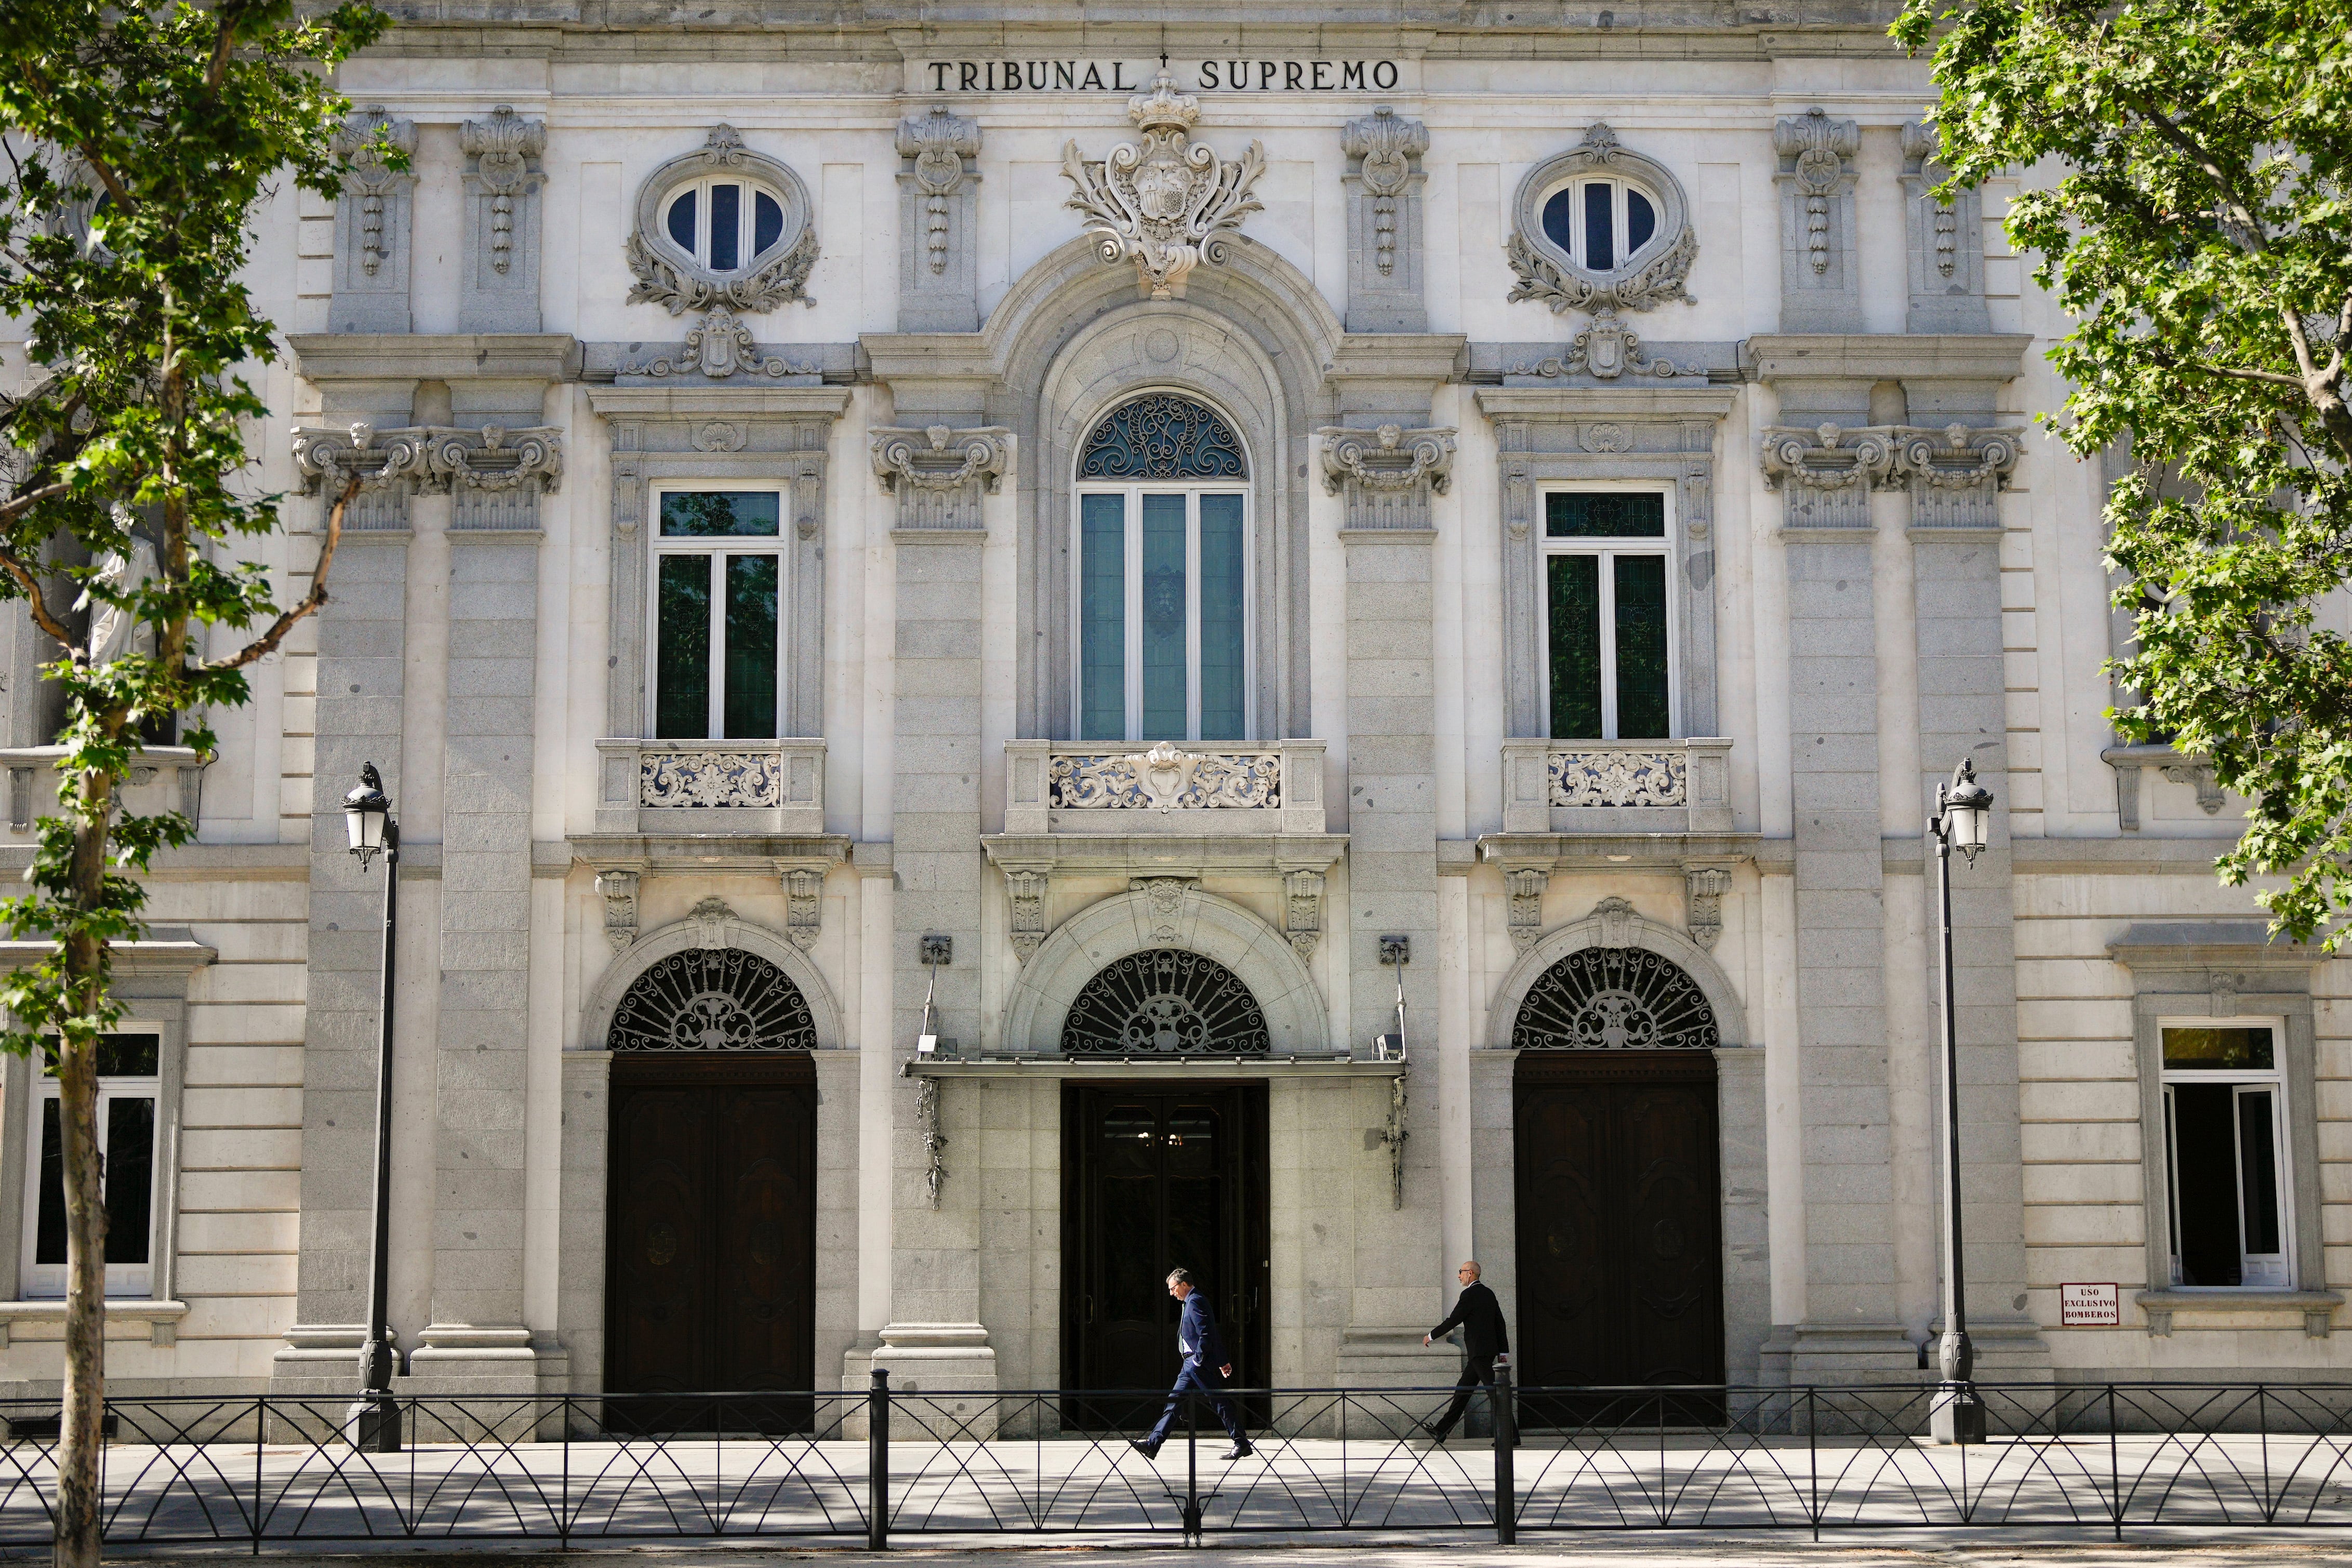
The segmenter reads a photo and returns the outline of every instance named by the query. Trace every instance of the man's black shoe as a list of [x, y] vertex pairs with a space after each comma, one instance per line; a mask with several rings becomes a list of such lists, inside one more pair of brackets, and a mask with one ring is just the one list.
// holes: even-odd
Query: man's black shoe
[[1245, 1442], [1236, 1444], [1220, 1458], [1223, 1462], [1230, 1462], [1255, 1456], [1255, 1447]]
[[1155, 1460], [1159, 1449], [1158, 1446], [1140, 1439], [1130, 1439], [1130, 1447], [1148, 1460]]
[[1446, 1430], [1431, 1422], [1424, 1421], [1417, 1424], [1420, 1430], [1433, 1440], [1441, 1442], [1445, 1439]]

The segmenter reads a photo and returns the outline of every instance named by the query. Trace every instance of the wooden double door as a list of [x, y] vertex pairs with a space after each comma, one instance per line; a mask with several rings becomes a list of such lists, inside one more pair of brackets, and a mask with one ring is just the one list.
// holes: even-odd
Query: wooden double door
[[[1721, 1384], [1724, 1360], [1716, 1066], [1710, 1051], [1522, 1052], [1515, 1071], [1516, 1182], [1518, 1292], [1517, 1382], [1525, 1388], [1600, 1385]], [[1534, 1426], [1610, 1418], [1607, 1400], [1533, 1396], [1521, 1420]], [[1683, 1398], [1666, 1415], [1674, 1425], [1714, 1419], [1720, 1398]]]
[[614, 1066], [609, 1172], [606, 1387], [611, 1392], [666, 1395], [751, 1394], [717, 1403], [702, 1398], [628, 1399], [607, 1405], [608, 1421], [639, 1430], [721, 1427], [778, 1431], [805, 1430], [813, 1407], [816, 1095], [813, 1064], [805, 1052], [772, 1052], [721, 1058], [667, 1053], [616, 1056]]
[[[1189, 1269], [1205, 1294], [1234, 1362], [1236, 1385], [1265, 1387], [1269, 1378], [1266, 1086], [1260, 1083], [1163, 1088], [1157, 1084], [1065, 1085], [1063, 1109], [1063, 1384], [1073, 1391], [1166, 1390], [1176, 1376], [1178, 1304], [1167, 1294], [1166, 1275], [1176, 1266]], [[1154, 1419], [1162, 1397], [1144, 1399], [1072, 1398], [1065, 1403], [1064, 1426], [1074, 1430], [1130, 1429]]]

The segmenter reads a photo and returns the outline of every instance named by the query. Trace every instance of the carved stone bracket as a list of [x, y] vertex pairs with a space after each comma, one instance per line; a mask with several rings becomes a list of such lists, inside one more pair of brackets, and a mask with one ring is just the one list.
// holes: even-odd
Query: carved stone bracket
[[539, 287], [541, 241], [540, 195], [545, 182], [538, 162], [546, 146], [546, 122], [520, 117], [510, 105], [498, 105], [488, 120], [464, 121], [460, 128], [460, 145], [471, 163], [464, 176], [467, 198], [467, 242], [460, 330], [478, 331], [537, 331], [540, 326]]
[[1255, 140], [1237, 162], [1190, 142], [1190, 131], [1200, 116], [1199, 98], [1181, 92], [1163, 68], [1149, 91], [1130, 99], [1129, 118], [1144, 134], [1140, 142], [1120, 143], [1103, 161], [1084, 161], [1075, 140], [1065, 144], [1063, 172], [1076, 190], [1066, 205], [1084, 216], [1105, 263], [1132, 262], [1145, 297], [1157, 300], [1183, 298], [1188, 273], [1202, 263], [1221, 264], [1224, 258], [1224, 236], [1262, 207], [1253, 189], [1265, 166], [1264, 148]]
[[615, 368], [617, 376], [643, 376], [656, 380], [696, 375], [724, 381], [740, 374], [769, 379], [817, 376], [822, 368], [814, 362], [790, 359], [761, 350], [750, 328], [724, 303], [708, 309], [677, 346], [644, 360], [630, 359]]
[[927, 113], [900, 121], [895, 144], [904, 163], [898, 177], [902, 194], [899, 330], [971, 331], [980, 326], [976, 284], [978, 158], [982, 141], [979, 123], [935, 104]]
[[799, 867], [783, 869], [779, 876], [787, 895], [787, 917], [786, 934], [793, 945], [805, 952], [814, 948], [821, 934], [823, 888], [826, 874], [821, 869]]
[[935, 426], [920, 429], [887, 427], [871, 430], [869, 450], [873, 468], [883, 488], [899, 498], [898, 527], [907, 529], [977, 529], [984, 526], [981, 513], [981, 495], [996, 492], [1011, 459], [1010, 429], [994, 426], [962, 428]]
[[1856, 268], [1853, 191], [1856, 175], [1853, 161], [1861, 145], [1858, 122], [1832, 119], [1818, 106], [1801, 116], [1780, 119], [1775, 126], [1774, 145], [1780, 158], [1776, 179], [1782, 188], [1782, 331], [1859, 331], [1860, 291]]
[[1346, 323], [1349, 331], [1426, 331], [1426, 314], [1422, 288], [1423, 228], [1421, 155], [1429, 149], [1429, 134], [1423, 122], [1396, 115], [1392, 108], [1382, 104], [1370, 116], [1345, 122], [1341, 146], [1351, 163], [1342, 180], [1349, 189], [1349, 287]]
[[1024, 965], [1033, 957], [1046, 934], [1047, 899], [1051, 875], [1045, 870], [1028, 868], [1008, 868], [1004, 872], [1010, 902], [1010, 937], [1017, 960]]
[[394, 119], [379, 104], [352, 113], [332, 138], [333, 152], [347, 162], [337, 203], [333, 291], [329, 316], [331, 331], [405, 333], [410, 331], [410, 242], [414, 174], [392, 168], [384, 148], [413, 155], [418, 141], [414, 121]]
[[1685, 866], [1686, 899], [1685, 930], [1700, 948], [1712, 951], [1720, 937], [1723, 927], [1721, 899], [1731, 889], [1731, 872], [1725, 867], [1709, 865], [1688, 865]]
[[1549, 880], [1549, 872], [1540, 868], [1521, 867], [1506, 870], [1505, 879], [1509, 896], [1508, 930], [1515, 950], [1524, 954], [1539, 940], [1542, 929], [1542, 900]]
[[2160, 767], [2159, 773], [2169, 783], [2190, 785], [2195, 790], [2198, 805], [2208, 816], [2217, 815], [2226, 799], [2225, 792], [2217, 784], [2214, 769], [2210, 763], [2184, 761]]
[[1321, 937], [1325, 879], [1323, 873], [1312, 870], [1297, 870], [1287, 873], [1285, 879], [1285, 933], [1294, 952], [1302, 962], [1311, 960]]
[[596, 890], [605, 902], [604, 934], [615, 952], [624, 952], [635, 942], [639, 933], [638, 891], [641, 873], [629, 869], [610, 869], [598, 871], [595, 880]]
[[1453, 427], [1405, 429], [1391, 423], [1370, 431], [1330, 426], [1318, 430], [1326, 492], [1347, 497], [1345, 527], [1351, 529], [1424, 529], [1430, 527], [1430, 495], [1446, 493], [1456, 441]]
[[1619, 379], [1628, 372], [1664, 379], [1675, 376], [1705, 376], [1704, 366], [1682, 365], [1665, 358], [1654, 358], [1642, 349], [1640, 337], [1623, 323], [1613, 308], [1601, 308], [1590, 324], [1576, 333], [1565, 353], [1508, 366], [1504, 374], [1555, 379], [1585, 372], [1603, 381]]

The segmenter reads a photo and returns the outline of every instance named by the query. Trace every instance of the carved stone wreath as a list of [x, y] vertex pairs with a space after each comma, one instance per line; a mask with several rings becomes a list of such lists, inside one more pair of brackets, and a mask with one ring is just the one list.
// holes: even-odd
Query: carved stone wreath
[[1271, 1045], [1262, 1012], [1245, 984], [1223, 966], [1202, 955], [1177, 949], [1161, 949], [1130, 954], [1106, 966], [1081, 990], [1065, 1022], [1060, 1047], [1065, 1056], [1108, 1055], [1122, 1056], [1228, 1054], [1263, 1055]]
[[1550, 967], [1529, 988], [1519, 1007], [1512, 1036], [1514, 1048], [1570, 1050], [1711, 1049], [1720, 1044], [1717, 1022], [1701, 989], [1685, 971], [1662, 956], [1639, 948], [1592, 947], [1574, 952]]
[[[1698, 247], [1686, 198], [1675, 177], [1662, 164], [1622, 147], [1607, 124], [1594, 123], [1577, 148], [1534, 166], [1520, 182], [1514, 202], [1514, 227], [1506, 253], [1518, 281], [1507, 298], [1543, 301], [1557, 314], [1571, 309], [1598, 312], [1625, 310], [1646, 311], [1669, 301], [1696, 302], [1685, 287]], [[1657, 226], [1652, 237], [1621, 267], [1602, 274], [1580, 266], [1543, 232], [1541, 204], [1567, 180], [1593, 172], [1630, 176], [1656, 199]]]
[[817, 1044], [813, 1016], [803, 995], [784, 973], [761, 957], [737, 948], [688, 949], [656, 962], [631, 984], [615, 1011], [606, 1041], [609, 1050], [631, 1052], [762, 1052], [814, 1049]]
[[[718, 306], [761, 313], [793, 300], [814, 307], [803, 289], [819, 254], [810, 196], [798, 175], [784, 163], [748, 149], [733, 128], [722, 122], [710, 129], [705, 147], [660, 165], [640, 188], [635, 207], [635, 226], [627, 243], [628, 263], [637, 280], [626, 301], [662, 303], [673, 316]], [[671, 239], [660, 218], [669, 197], [679, 184], [728, 171], [769, 185], [785, 209], [778, 238], [736, 271], [716, 274]]]

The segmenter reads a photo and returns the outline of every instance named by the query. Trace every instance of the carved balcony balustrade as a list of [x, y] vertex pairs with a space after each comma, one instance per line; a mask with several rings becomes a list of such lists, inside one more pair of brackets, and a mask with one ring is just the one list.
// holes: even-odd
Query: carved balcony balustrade
[[1323, 784], [1325, 742], [1295, 741], [1258, 743], [1068, 743], [1019, 740], [1006, 742], [1006, 834], [1077, 833], [1117, 834], [1325, 833]]
[[1528, 738], [1503, 742], [1504, 831], [1507, 834], [1725, 834], [1733, 829], [1727, 786], [1728, 738], [1635, 741], [1565, 741]]
[[[147, 746], [134, 756], [120, 793], [123, 809], [137, 816], [178, 811], [194, 822], [198, 816], [202, 773], [211, 759], [186, 746]], [[58, 815], [59, 777], [55, 768], [69, 748], [50, 745], [0, 749], [0, 763], [7, 772], [8, 830], [15, 835], [29, 835], [40, 816]]]
[[772, 740], [600, 740], [596, 827], [598, 835], [815, 837], [824, 834], [824, 786], [825, 742], [818, 737]]

